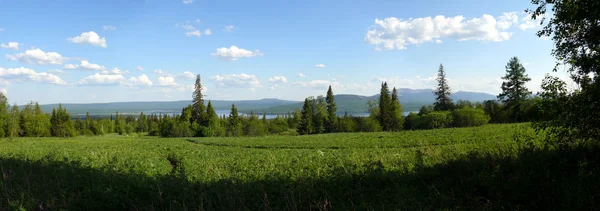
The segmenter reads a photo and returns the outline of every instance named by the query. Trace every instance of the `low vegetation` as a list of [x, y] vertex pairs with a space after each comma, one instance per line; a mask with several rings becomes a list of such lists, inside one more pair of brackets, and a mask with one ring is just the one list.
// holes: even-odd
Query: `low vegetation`
[[[247, 209], [252, 210], [313, 209], [324, 210], [371, 209], [375, 210], [394, 209], [548, 209], [597, 207], [598, 169], [598, 151], [591, 147], [575, 152], [545, 146], [542, 141], [543, 134], [538, 134], [527, 124], [491, 125], [473, 128], [371, 133], [329, 134], [291, 137], [278, 136], [257, 138], [187, 138], [171, 139], [110, 135], [100, 137], [56, 138], [23, 138], [15, 140], [0, 140], [0, 165], [3, 175], [0, 179], [0, 206], [11, 209], [78, 210], [118, 210], [129, 209], [152, 210], [180, 210], [185, 209], [226, 210]], [[566, 158], [567, 162], [551, 162], [559, 158]]]

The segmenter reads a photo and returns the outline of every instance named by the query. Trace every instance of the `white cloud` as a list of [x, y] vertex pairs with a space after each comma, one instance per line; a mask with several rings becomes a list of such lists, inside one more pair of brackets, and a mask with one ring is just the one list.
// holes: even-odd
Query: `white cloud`
[[304, 77], [306, 76], [302, 73], [298, 73], [297, 76], [300, 77]]
[[85, 77], [81, 79], [78, 83], [79, 85], [86, 86], [94, 86], [101, 85], [105, 86], [110, 85], [118, 85], [126, 83], [126, 79], [121, 75], [104, 75], [97, 73], [96, 74]]
[[62, 74], [66, 73], [64, 71], [59, 69], [54, 69], [56, 70], [52, 70], [46, 71], [50, 73]]
[[428, 42], [434, 42], [443, 38], [451, 38], [460, 41], [476, 40], [483, 41], [491, 41], [498, 42], [510, 39], [513, 34], [502, 30], [502, 27], [506, 27], [506, 23], [502, 22], [501, 26], [498, 25], [496, 19], [490, 15], [485, 14], [481, 17], [467, 20], [462, 16], [448, 17], [440, 16], [428, 17], [404, 20], [393, 17], [386, 18], [382, 20], [376, 19], [374, 25], [370, 27], [365, 37], [366, 43], [375, 45], [377, 50], [385, 49], [390, 50], [395, 49], [397, 50], [406, 49], [408, 45], [415, 45]]
[[39, 49], [32, 49], [28, 50], [23, 53], [19, 53], [12, 55], [5, 55], [8, 60], [14, 61], [18, 60], [24, 63], [33, 64], [38, 64], [42, 65], [47, 64], [62, 64], [66, 59], [59, 54], [55, 52], [45, 52], [38, 48]]
[[317, 64], [316, 67], [319, 68], [323, 68], [326, 66], [323, 64]]
[[121, 70], [117, 68], [113, 68], [115, 69], [108, 71], [110, 70], [104, 70], [99, 73], [102, 75], [120, 75], [127, 74], [130, 72], [123, 70]]
[[5, 88], [1, 88], [0, 91], [2, 94], [6, 95], [7, 93], [7, 89]]
[[65, 64], [65, 66], [63, 66], [63, 69], [70, 70], [75, 70], [79, 69], [84, 70], [89, 70], [102, 71], [106, 70], [106, 67], [97, 64], [93, 64], [85, 60], [81, 60], [80, 64], [79, 65], [73, 64]]
[[200, 23], [202, 21], [200, 19], [196, 19], [195, 21], [196, 23]]
[[186, 71], [178, 75], [178, 78], [186, 80], [184, 79], [194, 79], [196, 76], [192, 73], [188, 71]]
[[139, 71], [143, 71], [145, 69], [141, 66], [137, 66], [137, 68], [135, 68]]
[[144, 74], [141, 75], [137, 77], [132, 77], [128, 80], [130, 81], [132, 86], [142, 86], [151, 87], [153, 84], [151, 80]]
[[268, 81], [274, 83], [287, 83], [287, 79], [283, 76], [274, 76], [270, 78], [269, 77]]
[[533, 20], [531, 14], [526, 14], [522, 19], [523, 23], [519, 25], [520, 30], [524, 30], [536, 28], [541, 25], [542, 16], [541, 18], [540, 16], [537, 20]]
[[63, 85], [67, 83], [59, 77], [55, 75], [48, 73], [44, 72], [38, 73], [31, 69], [26, 68], [22, 67], [18, 68], [11, 68], [5, 69], [0, 67], [0, 78], [9, 80], [11, 79], [21, 81], [32, 81], [41, 83], [56, 84]]
[[18, 50], [19, 48], [19, 43], [17, 42], [8, 42], [8, 44], [0, 44], [0, 47], [13, 50]]
[[170, 76], [170, 73], [169, 72], [165, 70], [157, 69], [158, 70], [154, 70], [153, 72], [158, 75], [161, 76]]
[[235, 27], [232, 25], [228, 25], [224, 27], [224, 31], [228, 32], [232, 32], [233, 31]]
[[174, 87], [179, 85], [175, 82], [175, 78], [171, 76], [161, 76], [158, 78], [159, 84], [159, 86], [166, 87]]
[[93, 31], [88, 31], [90, 32], [84, 32], [80, 35], [72, 38], [67, 38], [67, 40], [74, 43], [83, 44], [90, 44], [94, 46], [105, 48], [107, 47], [106, 40], [103, 36], [102, 39], [97, 33]]
[[185, 4], [189, 4], [193, 3], [193, 0], [183, 0], [184, 5]]
[[182, 28], [182, 29], [190, 31], [195, 30], [197, 29], [193, 26], [189, 24], [177, 24], [174, 26], [178, 27]]
[[114, 26], [109, 25], [105, 25], [104, 27], [103, 25], [103, 30], [107, 30], [106, 31], [110, 30], [114, 30], [118, 29]]
[[240, 58], [246, 58], [258, 56], [263, 56], [264, 54], [258, 50], [256, 50], [253, 52], [245, 49], [239, 48], [235, 46], [232, 46], [229, 48], [224, 47], [216, 49], [216, 52], [212, 53], [211, 55], [215, 56], [221, 59], [232, 61], [238, 60]]
[[203, 34], [198, 30], [194, 30], [196, 31], [190, 31], [185, 33], [186, 36], [194, 36], [199, 37]]
[[261, 85], [258, 79], [255, 75], [246, 74], [242, 73], [243, 74], [235, 74], [219, 75], [211, 77], [211, 79], [215, 81], [217, 86], [222, 87], [247, 87], [245, 88], [261, 87]]
[[518, 16], [516, 12], [506, 12], [508, 13], [503, 13], [503, 15], [499, 17], [498, 18], [498, 23], [497, 21], [498, 28], [502, 30], [506, 30], [510, 28], [513, 24], [517, 24], [519, 20]]
[[205, 35], [211, 35], [212, 34], [211, 29], [206, 29], [204, 32]]
[[337, 82], [334, 82], [326, 80], [312, 80], [314, 81], [304, 82], [294, 82], [293, 84], [304, 88], [319, 89], [327, 89], [329, 85], [334, 86], [339, 86], [341, 85]]

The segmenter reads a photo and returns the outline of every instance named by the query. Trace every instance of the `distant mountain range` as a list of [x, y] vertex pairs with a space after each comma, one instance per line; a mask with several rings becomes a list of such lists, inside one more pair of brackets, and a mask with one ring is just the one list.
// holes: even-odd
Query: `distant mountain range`
[[[168, 102], [124, 102], [102, 103], [78, 104], [61, 104], [73, 115], [82, 115], [88, 112], [94, 115], [108, 115], [117, 111], [127, 114], [152, 113], [177, 113], [181, 112], [182, 108], [190, 104], [192, 101], [172, 101]], [[302, 102], [267, 98], [268, 99], [232, 101], [218, 100], [211, 100], [216, 110], [230, 110], [233, 102], [240, 112], [247, 113], [251, 111], [258, 113], [279, 114], [292, 112], [302, 107]], [[435, 96], [432, 89], [403, 89], [398, 90], [399, 99], [402, 105], [404, 111], [417, 111], [421, 106], [431, 104], [435, 101]], [[379, 94], [371, 96], [365, 96], [346, 94], [335, 95], [338, 113], [360, 114], [368, 112], [367, 102], [379, 99]], [[453, 100], [467, 100], [475, 102], [496, 99], [496, 96], [484, 93], [459, 91], [451, 95]], [[58, 104], [48, 104], [39, 106], [46, 112], [51, 112], [53, 108], [58, 107]]]

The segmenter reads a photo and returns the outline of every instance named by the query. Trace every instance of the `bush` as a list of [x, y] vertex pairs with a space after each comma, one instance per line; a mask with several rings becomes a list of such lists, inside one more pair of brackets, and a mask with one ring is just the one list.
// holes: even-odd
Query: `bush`
[[491, 118], [487, 115], [486, 115], [484, 110], [480, 109], [470, 108], [466, 108], [466, 107], [461, 109], [457, 109], [452, 112], [452, 117], [453, 123], [451, 124], [455, 127], [467, 127], [480, 126], [485, 124], [489, 122]]
[[356, 131], [354, 132], [378, 132], [382, 131], [382, 128], [377, 120], [373, 118], [369, 117], [356, 117]]
[[419, 129], [434, 129], [445, 128], [452, 125], [452, 116], [450, 112], [446, 111], [433, 111], [435, 112], [430, 112], [429, 114], [421, 116], [421, 121], [419, 125]]
[[422, 129], [421, 123], [422, 124], [421, 116], [415, 113], [408, 113], [410, 114], [406, 116], [404, 124], [404, 129], [407, 130], [413, 130]]

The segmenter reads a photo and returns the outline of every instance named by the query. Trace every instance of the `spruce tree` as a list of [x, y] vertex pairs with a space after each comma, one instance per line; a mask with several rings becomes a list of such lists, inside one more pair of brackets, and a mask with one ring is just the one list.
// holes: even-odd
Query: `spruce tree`
[[327, 113], [328, 113], [326, 125], [326, 132], [329, 133], [337, 132], [337, 119], [338, 121], [337, 114], [336, 115], [337, 110], [333, 92], [331, 86], [329, 86], [327, 93], [326, 99], [327, 105]]
[[9, 115], [10, 104], [8, 103], [8, 99], [5, 97], [3, 93], [0, 93], [0, 138], [3, 137], [8, 136], [8, 130], [7, 123], [9, 120], [9, 119], [10, 113]]
[[444, 69], [443, 65], [441, 64], [440, 64], [438, 72], [437, 80], [438, 84], [437, 89], [433, 92], [436, 96], [436, 100], [434, 103], [434, 110], [437, 111], [444, 111], [451, 110], [453, 109], [453, 105], [452, 100], [450, 97], [451, 91], [449, 87]]
[[313, 119], [312, 109], [309, 102], [308, 98], [304, 101], [303, 107], [301, 113], [300, 122], [298, 126], [298, 133], [302, 135], [306, 135], [311, 133], [312, 125], [312, 117]]
[[398, 94], [396, 89], [394, 86], [392, 93], [391, 99], [392, 121], [391, 130], [394, 131], [400, 131], [403, 126], [403, 118], [402, 113], [403, 111], [402, 106], [399, 101]]
[[499, 100], [504, 103], [504, 108], [509, 110], [514, 121], [519, 123], [522, 119], [523, 111], [523, 102], [529, 97], [531, 93], [524, 84], [531, 80], [526, 73], [525, 75], [526, 70], [517, 57], [512, 57], [509, 61], [506, 66], [506, 75], [501, 78], [504, 80], [501, 87], [503, 92], [497, 96]]
[[227, 132], [228, 136], [232, 136], [234, 137], [241, 136], [242, 134], [242, 128], [241, 121], [239, 117], [238, 111], [234, 104], [232, 104], [232, 108], [228, 119], [228, 123]]
[[57, 109], [53, 109], [50, 120], [51, 127], [50, 130], [52, 136], [59, 137], [72, 137], [76, 135], [75, 129], [73, 123], [70, 118], [70, 116], [64, 108], [59, 103], [59, 107]]
[[192, 121], [197, 123], [201, 126], [207, 126], [206, 115], [206, 108], [204, 104], [204, 101], [202, 91], [203, 87], [201, 83], [201, 78], [199, 73], [196, 78], [195, 85], [194, 84], [195, 90], [193, 94], [192, 107]]
[[207, 137], [217, 137], [222, 136], [226, 133], [224, 129], [221, 125], [221, 121], [219, 117], [214, 109], [210, 100], [208, 101], [207, 112], [207, 119], [208, 125], [203, 135]]
[[392, 116], [391, 99], [389, 93], [389, 89], [387, 83], [388, 82], [383, 82], [381, 87], [379, 101], [379, 110], [378, 119], [381, 126], [384, 131], [388, 131], [391, 129], [392, 121]]

